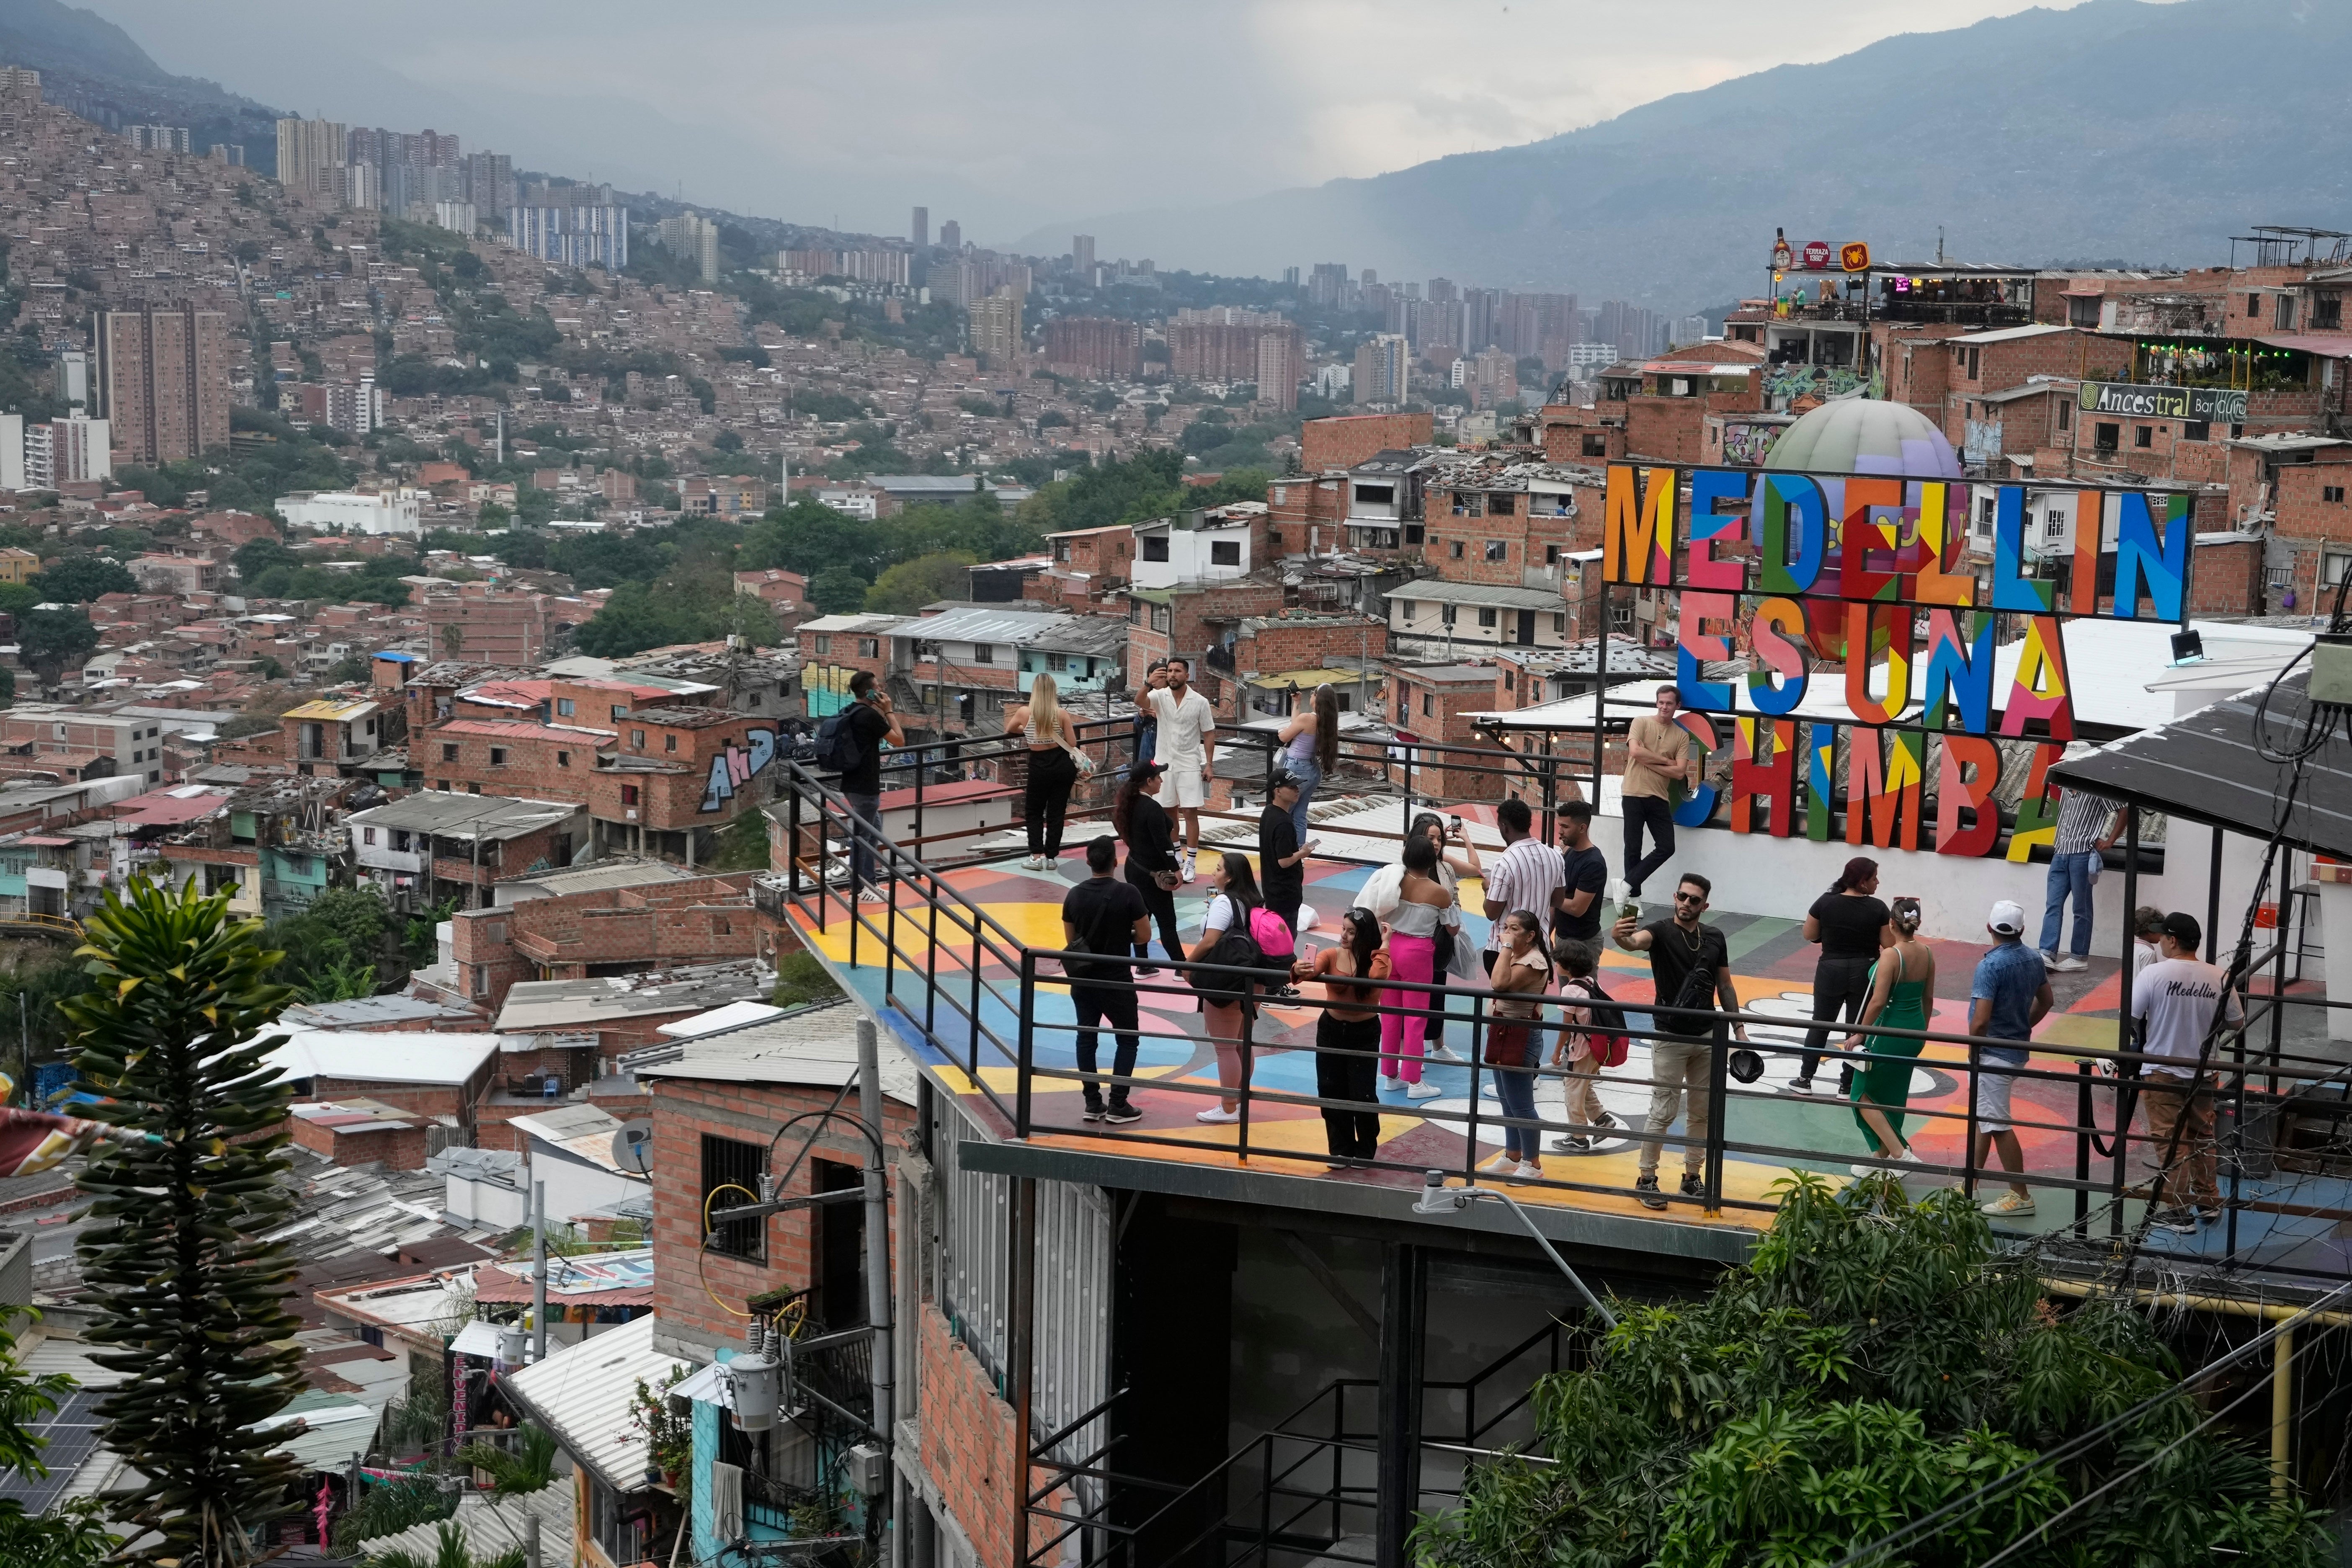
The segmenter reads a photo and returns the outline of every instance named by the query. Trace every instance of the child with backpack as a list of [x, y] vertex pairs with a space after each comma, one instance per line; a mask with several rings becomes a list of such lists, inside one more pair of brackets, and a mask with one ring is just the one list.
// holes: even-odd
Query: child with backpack
[[[1601, 1068], [1623, 1065], [1630, 1047], [1622, 1013], [1597, 982], [1598, 942], [1568, 938], [1556, 944], [1555, 956], [1561, 976], [1559, 994], [1563, 1000], [1563, 1027], [1558, 1032], [1551, 1059], [1553, 1067], [1565, 1066], [1566, 1121], [1580, 1130], [1553, 1139], [1551, 1148], [1566, 1154], [1590, 1152], [1601, 1131], [1622, 1126], [1602, 1106], [1596, 1088]], [[1570, 997], [1582, 997], [1581, 1004], [1566, 1004]]]

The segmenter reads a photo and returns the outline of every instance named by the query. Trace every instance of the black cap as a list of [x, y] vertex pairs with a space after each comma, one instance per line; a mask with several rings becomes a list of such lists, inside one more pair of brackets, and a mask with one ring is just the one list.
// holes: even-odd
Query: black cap
[[2186, 952], [2193, 952], [2200, 947], [2202, 938], [2201, 926], [2195, 917], [2185, 912], [2175, 911], [2166, 915], [2163, 924], [2163, 934], [2169, 937]]
[[1285, 787], [1303, 788], [1303, 782], [1298, 775], [1286, 769], [1281, 769], [1274, 773], [1268, 784], [1269, 792]]

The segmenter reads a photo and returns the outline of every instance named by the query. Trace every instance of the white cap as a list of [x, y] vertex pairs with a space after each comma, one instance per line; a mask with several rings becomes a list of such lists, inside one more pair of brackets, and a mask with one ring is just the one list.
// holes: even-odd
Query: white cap
[[2024, 912], [2021, 905], [2014, 900], [2004, 900], [1994, 902], [1988, 917], [1988, 927], [1996, 933], [2006, 935], [2021, 935], [2024, 926]]

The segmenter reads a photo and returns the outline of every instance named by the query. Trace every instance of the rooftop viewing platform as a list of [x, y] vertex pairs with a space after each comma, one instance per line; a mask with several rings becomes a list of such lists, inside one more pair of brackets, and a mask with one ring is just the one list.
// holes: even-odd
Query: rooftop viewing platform
[[[1604, 1121], [1570, 1097], [1586, 1082], [1553, 1058], [1563, 1026], [1556, 970], [1538, 1015], [1532, 1117], [1505, 1110], [1512, 1073], [1487, 1061], [1494, 1002], [1477, 957], [1489, 936], [1483, 877], [1465, 864], [1455, 889], [1467, 958], [1436, 985], [1392, 982], [1354, 1012], [1422, 1020], [1444, 1050], [1387, 1058], [1404, 1072], [1345, 1089], [1344, 1053], [1318, 1039], [1330, 1003], [1318, 982], [1284, 994], [1271, 976], [1232, 1039], [1213, 1039], [1194, 982], [1231, 972], [1152, 952], [1151, 967], [1085, 986], [1134, 997], [1140, 1036], [1132, 1073], [1114, 1074], [1108, 1022], [1093, 1074], [1082, 1066], [1080, 1026], [1059, 910], [1086, 870], [1085, 842], [1110, 830], [1107, 808], [1077, 806], [1052, 868], [1034, 869], [997, 829], [874, 838], [814, 775], [796, 766], [793, 797], [775, 807], [799, 851], [771, 883], [810, 950], [906, 1044], [938, 1092], [954, 1096], [992, 1142], [964, 1151], [968, 1167], [1344, 1215], [1406, 1216], [1426, 1179], [1507, 1184], [1532, 1226], [1559, 1241], [1726, 1262], [1739, 1259], [1777, 1207], [1776, 1185], [1804, 1170], [1840, 1184], [1890, 1170], [1915, 1194], [1956, 1184], [1990, 1203], [2012, 1186], [2027, 1200], [1992, 1216], [1998, 1230], [2034, 1247], [2053, 1277], [2110, 1265], [2125, 1247], [2168, 1278], [2211, 1279], [2233, 1293], [2294, 1295], [2352, 1275], [2343, 1228], [2352, 1213], [2343, 1130], [2352, 1047], [2332, 1038], [2307, 897], [2288, 898], [2279, 928], [2258, 930], [2242, 1028], [2221, 1035], [2210, 1057], [2222, 1153], [2211, 1212], [2183, 1230], [2146, 1223], [2167, 1145], [2132, 1109], [2146, 1059], [2121, 1018], [2126, 974], [2114, 956], [2050, 976], [2055, 996], [2021, 1068], [1969, 1031], [1969, 977], [1992, 943], [1931, 935], [1935, 985], [1919, 1028], [1873, 1027], [1869, 1045], [1822, 1065], [1810, 1093], [1795, 1087], [1809, 1049], [1847, 1046], [1844, 1025], [1810, 1041], [1818, 952], [1787, 910], [1791, 891], [1717, 870], [1706, 923], [1722, 931], [1738, 1008], [1702, 1012], [1659, 1005], [1649, 957], [1604, 942], [1596, 978], [1622, 1016], [1626, 1057], [1591, 1080]], [[1297, 957], [1311, 964], [1426, 807], [1408, 782], [1435, 770], [1464, 794], [1481, 774], [1528, 800], [1544, 843], [1588, 764], [1515, 750], [1349, 740], [1353, 766], [1386, 772], [1393, 799], [1352, 795], [1315, 810]], [[1173, 900], [1187, 948], [1200, 941], [1219, 837], [1255, 862], [1255, 809], [1202, 812], [1211, 847]], [[1659, 1190], [1637, 1190], [1661, 1037], [1679, 1063], [1694, 1036], [1705, 1046], [1683, 1101], [1657, 1123]], [[1912, 1160], [1883, 1159], [1840, 1080], [1842, 1064], [1901, 1116]], [[1990, 1111], [1979, 1090], [2013, 1081], [2021, 1171], [1979, 1140]], [[1462, 825], [1480, 871], [1504, 847], [1491, 804], [1438, 807]], [[856, 901], [843, 843], [866, 831], [884, 874], [879, 900]], [[2014, 865], [2007, 869], [2033, 939], [2043, 868]], [[1330, 1117], [1376, 1118], [1370, 1152], [1340, 1153]], [[1087, 1114], [1090, 1075], [1140, 1112], [1123, 1123]], [[1108, 777], [1128, 754], [1125, 725], [1087, 732]], [[1643, 924], [1668, 917], [1669, 872], [1657, 874], [1640, 910]], [[1540, 1141], [1539, 1176], [1504, 1154], [1514, 1130]], [[1614, 791], [1593, 823], [1593, 839], [1615, 858]], [[1915, 890], [1890, 864], [1885, 897]], [[2204, 938], [2226, 963], [2233, 928]], [[1245, 731], [1220, 736], [1227, 747], [1265, 744]], [[1474, 1221], [1508, 1229], [1512, 1216], [1485, 1211]], [[1757, 876], [1781, 879], [1780, 862], [1758, 858]], [[1251, 771], [1221, 755], [1220, 776]], [[1832, 867], [1849, 851], [1820, 846]], [[1234, 1120], [1203, 1122], [1222, 1104]]]

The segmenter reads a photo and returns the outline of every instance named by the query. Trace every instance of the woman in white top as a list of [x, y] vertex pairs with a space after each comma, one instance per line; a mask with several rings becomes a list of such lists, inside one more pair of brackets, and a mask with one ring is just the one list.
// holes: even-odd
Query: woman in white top
[[[1197, 1120], [1213, 1124], [1238, 1122], [1239, 1092], [1246, 1079], [1239, 1048], [1251, 1006], [1249, 983], [1243, 977], [1195, 973], [1192, 978], [1200, 992], [1204, 1023], [1215, 1052], [1220, 1087], [1227, 1091], [1215, 1107], [1198, 1113]], [[1189, 955], [1194, 962], [1206, 962], [1228, 931], [1248, 934], [1250, 916], [1263, 902], [1247, 857], [1229, 850], [1218, 856], [1210, 878], [1215, 892], [1205, 910], [1202, 935]]]
[[1039, 673], [1033, 680], [1029, 700], [1007, 711], [1004, 733], [1023, 735], [1028, 749], [1024, 815], [1029, 857], [1024, 866], [1032, 870], [1052, 870], [1059, 857], [1069, 798], [1079, 775], [1080, 757], [1075, 722], [1058, 705], [1056, 684], [1049, 674]]

